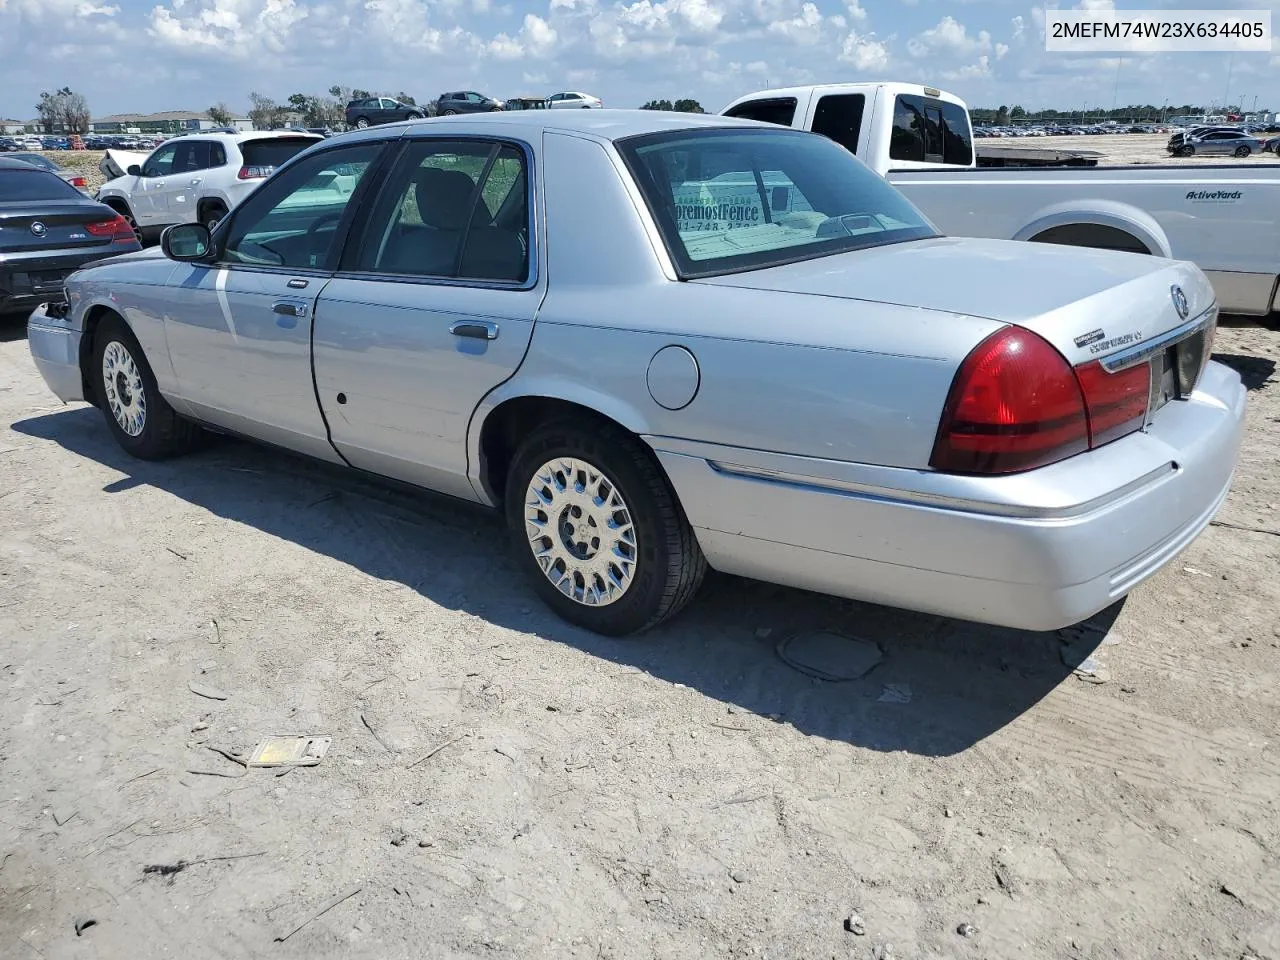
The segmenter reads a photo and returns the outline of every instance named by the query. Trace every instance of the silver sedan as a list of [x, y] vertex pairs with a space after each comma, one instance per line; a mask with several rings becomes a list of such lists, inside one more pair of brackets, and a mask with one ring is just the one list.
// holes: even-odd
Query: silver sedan
[[1209, 359], [1217, 312], [1210, 283], [1193, 264], [1102, 250], [944, 237], [896, 190], [827, 138], [746, 121], [640, 111], [526, 111], [397, 123], [326, 140], [292, 159], [216, 228], [172, 226], [159, 248], [90, 266], [68, 280], [68, 302], [35, 312], [29, 323], [30, 350], [47, 383], [62, 400], [96, 403], [120, 446], [142, 459], [187, 451], [202, 428], [234, 433], [504, 511], [519, 562], [544, 600], [566, 619], [602, 634], [628, 634], [657, 624], [691, 600], [708, 568], [859, 599], [1026, 629], [1057, 629], [1105, 608], [1167, 563], [1205, 527], [1228, 493], [1241, 436], [1246, 395], [1237, 374]]

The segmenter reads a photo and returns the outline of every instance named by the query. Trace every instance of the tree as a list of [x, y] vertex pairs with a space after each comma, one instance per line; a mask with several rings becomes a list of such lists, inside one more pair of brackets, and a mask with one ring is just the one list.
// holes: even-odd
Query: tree
[[996, 115], [996, 123], [999, 125], [1006, 125], [1009, 121], [1009, 111], [1007, 106], [1001, 105], [998, 109]]
[[51, 93], [46, 91], [41, 93], [39, 102], [36, 106], [40, 126], [45, 133], [52, 134], [59, 128], [64, 132], [71, 134], [82, 134], [88, 132], [90, 121], [90, 111], [84, 95], [72, 91], [68, 86]]
[[232, 113], [224, 102], [219, 102], [208, 108], [206, 112], [214, 124], [219, 127], [227, 127], [231, 125], [234, 119]]
[[403, 103], [413, 106], [418, 106], [415, 98], [402, 91], [395, 95], [395, 99]]
[[691, 99], [680, 99], [673, 102], [665, 99], [647, 101], [640, 109], [694, 113], [706, 113], [698, 101]]
[[249, 117], [255, 129], [262, 130], [269, 130], [278, 127], [286, 111], [273, 100], [265, 95], [254, 92], [250, 92], [250, 98], [251, 108], [249, 112]]
[[1020, 119], [1024, 118], [1028, 115], [1022, 106], [1016, 104], [1010, 111], [1010, 117], [1013, 119]]

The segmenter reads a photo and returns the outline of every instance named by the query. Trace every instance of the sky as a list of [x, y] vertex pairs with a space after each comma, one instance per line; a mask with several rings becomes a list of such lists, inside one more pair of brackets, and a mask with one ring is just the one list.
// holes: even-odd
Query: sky
[[[1241, 102], [1280, 109], [1280, 59], [1274, 53], [1099, 55], [1045, 53], [1043, 8], [1018, 0], [362, 0], [0, 0], [0, 118], [30, 119], [40, 91], [66, 85], [86, 95], [93, 115], [205, 108], [218, 101], [245, 112], [251, 90], [284, 100], [292, 93], [322, 93], [333, 84], [387, 92], [406, 91], [422, 102], [450, 89], [472, 89], [501, 98], [578, 89], [602, 97], [606, 106], [635, 107], [650, 99], [692, 97], [714, 112], [738, 96], [773, 86], [870, 80], [902, 80], [942, 86], [976, 106], [1079, 109], [1141, 103]], [[1225, 9], [1219, 0], [1134, 0], [1123, 9]], [[1242, 0], [1235, 8], [1271, 9], [1280, 29], [1280, 0]], [[1061, 1], [1062, 8], [1112, 8], [1112, 0]]]

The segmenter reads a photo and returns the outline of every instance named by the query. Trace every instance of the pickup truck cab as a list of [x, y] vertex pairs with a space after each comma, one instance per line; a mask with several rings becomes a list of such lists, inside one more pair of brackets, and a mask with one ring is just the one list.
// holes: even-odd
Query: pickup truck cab
[[975, 150], [968, 108], [960, 98], [939, 89], [917, 84], [883, 82], [820, 85], [767, 90], [738, 98], [721, 111], [722, 115], [769, 122], [825, 135], [844, 146], [898, 188], [946, 235], [1055, 243], [1126, 251], [1195, 262], [1209, 277], [1223, 313], [1264, 316], [1280, 309], [1280, 236], [1274, 227], [1280, 216], [1280, 165], [1250, 162], [1209, 166], [1191, 163], [1085, 167], [1035, 167], [985, 166]]

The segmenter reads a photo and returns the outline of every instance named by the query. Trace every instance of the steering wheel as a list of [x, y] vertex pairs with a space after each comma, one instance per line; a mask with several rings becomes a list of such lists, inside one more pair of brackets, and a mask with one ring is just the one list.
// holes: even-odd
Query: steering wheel
[[325, 224], [339, 220], [342, 216], [342, 211], [335, 211], [321, 216], [314, 221], [306, 231], [306, 236], [309, 247], [311, 239], [320, 229]]

